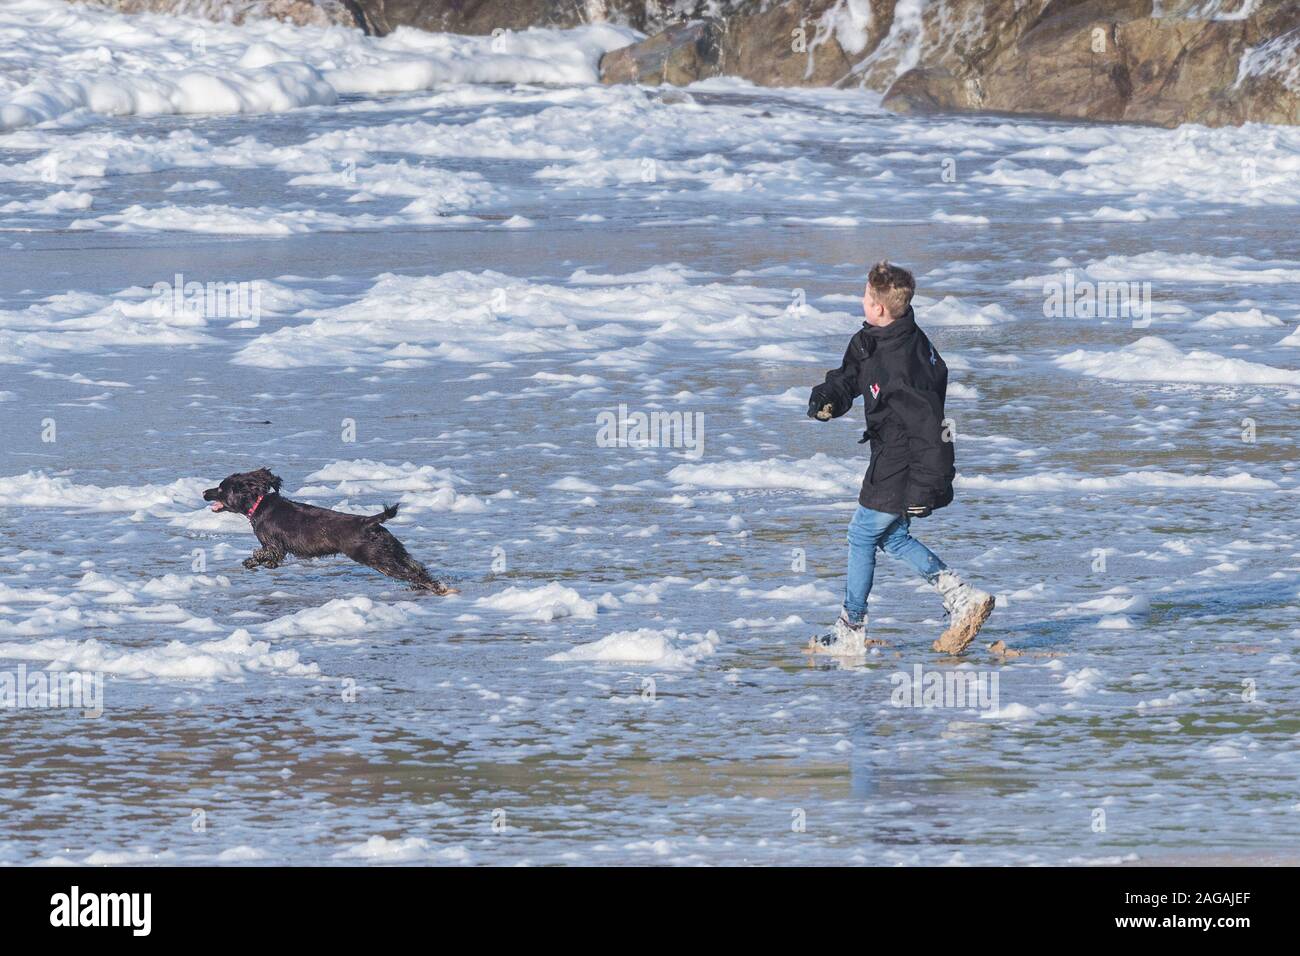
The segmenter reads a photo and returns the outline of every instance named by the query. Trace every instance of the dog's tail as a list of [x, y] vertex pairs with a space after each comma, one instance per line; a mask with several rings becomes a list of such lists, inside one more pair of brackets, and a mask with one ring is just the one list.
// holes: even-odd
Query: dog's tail
[[395, 516], [398, 512], [398, 505], [386, 505], [384, 509], [381, 513], [367, 517], [366, 522], [380, 524]]

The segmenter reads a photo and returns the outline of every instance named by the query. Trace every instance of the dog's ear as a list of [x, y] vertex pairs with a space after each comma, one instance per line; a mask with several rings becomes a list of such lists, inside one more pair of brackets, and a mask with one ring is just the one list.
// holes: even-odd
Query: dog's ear
[[280, 477], [272, 473], [269, 469], [263, 467], [252, 473], [255, 477], [265, 485], [267, 491], [279, 492], [282, 482]]

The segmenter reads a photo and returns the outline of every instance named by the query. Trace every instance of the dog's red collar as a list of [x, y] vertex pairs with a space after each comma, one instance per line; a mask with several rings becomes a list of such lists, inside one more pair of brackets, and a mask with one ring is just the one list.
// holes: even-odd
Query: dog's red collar
[[263, 494], [258, 497], [250, 509], [246, 513], [248, 517], [252, 517], [264, 499], [265, 495]]

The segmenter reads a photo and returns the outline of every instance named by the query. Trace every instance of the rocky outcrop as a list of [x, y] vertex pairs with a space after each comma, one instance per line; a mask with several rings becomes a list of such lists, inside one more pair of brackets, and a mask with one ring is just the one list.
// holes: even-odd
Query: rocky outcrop
[[858, 87], [881, 92], [887, 107], [903, 112], [984, 110], [1171, 125], [1186, 121], [1222, 125], [1249, 121], [1300, 124], [1300, 3], [1295, 0], [238, 0], [98, 0], [124, 10], [206, 11], [215, 19], [243, 18], [251, 10], [301, 23], [350, 22], [381, 35], [404, 25], [432, 31], [481, 34], [532, 27], [571, 27], [600, 20], [626, 24], [651, 35], [638, 44], [607, 54], [601, 64], [603, 81], [679, 85], [716, 75], [736, 76], [761, 85]]
[[600, 63], [601, 80], [605, 83], [637, 83], [647, 85], [671, 84], [683, 85], [718, 74], [720, 61], [720, 42], [725, 32], [720, 20], [708, 19], [674, 25], [642, 42], [605, 54]]
[[[759, 84], [856, 86], [884, 92], [884, 106], [899, 111], [995, 111], [1174, 125], [1188, 121], [1218, 126], [1251, 122], [1300, 124], [1300, 4], [1285, 0], [986, 0], [791, 0], [783, 3], [732, 3], [720, 23], [719, 57], [696, 65], [684, 76], [734, 75]], [[616, 55], [622, 62], [663, 42], [661, 34]], [[627, 81], [612, 71], [603, 77], [609, 81]]]
[[382, 34], [401, 26], [410, 26], [429, 31], [468, 34], [490, 34], [496, 30], [521, 30], [530, 27], [568, 28], [587, 23], [611, 21], [630, 25], [649, 33], [657, 32], [678, 18], [657, 16], [653, 11], [647, 17], [647, 8], [671, 7], [671, 3], [655, 4], [653, 0], [508, 0], [357, 0], [373, 30]]
[[1300, 79], [1296, 55], [1300, 40], [1300, 6], [1258, 3], [1244, 8], [1251, 15], [1228, 19], [1205, 19], [1174, 15], [1151, 16], [1151, 2], [1114, 3], [1101, 0], [1071, 3], [1051, 2], [1012, 42], [981, 59], [946, 50], [931, 63], [906, 72], [890, 85], [883, 103], [897, 111], [978, 110], [1037, 113], [1109, 121], [1138, 121], [1170, 126], [1187, 121], [1222, 126], [1247, 121], [1300, 124]]
[[[606, 55], [600, 66], [603, 83], [636, 82], [649, 84], [690, 82], [714, 76], [736, 76], [764, 86], [833, 86], [851, 73], [854, 63], [828, 32], [822, 31], [808, 17], [809, 7], [825, 8], [827, 3], [775, 3], [764, 5], [736, 2], [710, 5], [704, 9], [721, 9], [726, 15], [671, 23], [638, 44]], [[646, 67], [630, 80], [628, 62], [646, 63]], [[668, 72], [654, 67], [658, 60], [672, 60]], [[703, 45], [691, 48], [702, 31]], [[654, 23], [642, 23], [639, 28], [652, 27]], [[629, 25], [637, 25], [634, 18], [628, 18]]]

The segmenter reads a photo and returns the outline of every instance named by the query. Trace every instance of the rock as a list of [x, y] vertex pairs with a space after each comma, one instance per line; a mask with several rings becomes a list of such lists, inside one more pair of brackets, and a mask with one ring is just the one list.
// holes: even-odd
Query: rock
[[724, 75], [736, 76], [764, 86], [832, 86], [847, 77], [854, 66], [831, 32], [817, 30], [818, 17], [837, 4], [833, 2], [785, 2], [757, 10], [747, 15], [735, 15], [727, 19], [722, 45], [722, 58]]
[[403, 25], [434, 32], [449, 32], [465, 34], [490, 34], [496, 29], [521, 30], [531, 27], [569, 28], [592, 22], [620, 22], [645, 30], [648, 24], [651, 32], [656, 32], [662, 24], [646, 22], [646, 0], [355, 0], [374, 32], [382, 36]]
[[970, 79], [973, 95], [962, 96], [967, 86], [946, 68], [916, 68], [908, 71], [890, 86], [882, 102], [883, 107], [897, 113], [924, 113], [956, 110], [964, 108], [979, 108], [982, 103], [982, 96], [977, 79]]
[[710, 19], [692, 21], [672, 26], [660, 33], [632, 45], [604, 54], [599, 65], [601, 82], [607, 84], [623, 83], [683, 85], [720, 74], [720, 45], [724, 29], [720, 21]]
[[[955, 69], [914, 68], [897, 79], [885, 95], [885, 107], [903, 112], [973, 109], [1040, 114], [1108, 121], [1133, 121], [1172, 126], [1187, 122], [1223, 125], [1249, 122], [1300, 123], [1300, 83], [1296, 68], [1296, 49], [1300, 44], [1300, 12], [1274, 8], [1240, 19], [1205, 20], [1168, 15], [1152, 18], [1147, 0], [1090, 0], [1082, 3], [1052, 2], [1021, 36], [981, 62], [954, 61]], [[1258, 67], [1255, 73], [1243, 73], [1243, 58]]]
[[[661, 32], [629, 48], [607, 54], [601, 65], [605, 82], [681, 83], [718, 75], [735, 76], [763, 86], [829, 86], [849, 78], [854, 64], [837, 41], [834, 31], [819, 25], [822, 15], [843, 5], [844, 0], [790, 0], [770, 5], [749, 0], [726, 1], [709, 6], [702, 4], [698, 8], [722, 11], [725, 15], [669, 25]], [[657, 64], [668, 57], [674, 58], [662, 71]], [[707, 24], [705, 37], [699, 37], [700, 23]], [[638, 61], [640, 67], [627, 63], [627, 57]], [[697, 43], [694, 53], [688, 47], [692, 41]], [[635, 74], [649, 79], [632, 80]], [[657, 75], [668, 77], [659, 81], [652, 78]], [[672, 51], [666, 54], [664, 44]]]

